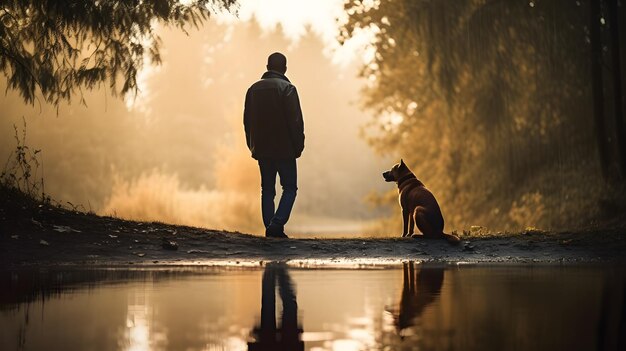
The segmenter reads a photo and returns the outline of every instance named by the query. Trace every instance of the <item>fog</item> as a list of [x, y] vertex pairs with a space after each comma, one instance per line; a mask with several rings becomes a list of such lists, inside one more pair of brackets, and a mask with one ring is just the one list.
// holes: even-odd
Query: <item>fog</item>
[[23, 117], [27, 125], [27, 145], [42, 150], [43, 172], [46, 192], [55, 200], [67, 206], [123, 218], [166, 222], [255, 233], [261, 233], [259, 170], [244, 144], [242, 110], [245, 90], [264, 73], [267, 56], [276, 50], [285, 53], [288, 59], [287, 75], [298, 88], [305, 121], [305, 151], [298, 161], [299, 193], [287, 232], [298, 234], [361, 233], [364, 225], [385, 214], [371, 209], [363, 199], [371, 192], [388, 189], [390, 185], [383, 182], [381, 172], [391, 161], [378, 158], [359, 135], [362, 127], [372, 117], [358, 107], [359, 91], [365, 83], [357, 78], [359, 63], [336, 65], [319, 36], [309, 29], [300, 39], [286, 36], [280, 26], [270, 30], [262, 29], [254, 18], [249, 21], [234, 21], [229, 24], [210, 21], [201, 29], [187, 33], [161, 29], [163, 65], [147, 68], [140, 77], [141, 93], [136, 97], [112, 97], [106, 88], [85, 92], [86, 106], [79, 105], [78, 99], [57, 109], [40, 101], [28, 107], [14, 91], [8, 90], [0, 100], [0, 136], [0, 157], [6, 159], [15, 147], [13, 125], [21, 126]]

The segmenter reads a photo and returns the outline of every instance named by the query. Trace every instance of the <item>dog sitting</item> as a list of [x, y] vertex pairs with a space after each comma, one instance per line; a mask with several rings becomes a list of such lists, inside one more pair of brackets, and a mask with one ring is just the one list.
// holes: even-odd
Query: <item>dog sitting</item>
[[[445, 239], [452, 244], [457, 244], [461, 241], [457, 236], [443, 233], [444, 220], [439, 206], [433, 194], [416, 177], [405, 164], [402, 159], [399, 164], [394, 165], [390, 170], [383, 173], [383, 178], [388, 182], [397, 182], [399, 191], [399, 202], [402, 209], [403, 225], [403, 232], [402, 237], [409, 237], [431, 239]], [[415, 224], [423, 235], [414, 235], [414, 230]]]

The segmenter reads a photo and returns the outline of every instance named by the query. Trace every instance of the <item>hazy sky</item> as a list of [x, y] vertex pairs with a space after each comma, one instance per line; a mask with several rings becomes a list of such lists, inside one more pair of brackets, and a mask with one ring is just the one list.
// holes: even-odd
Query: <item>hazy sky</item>
[[[360, 32], [351, 39], [345, 45], [341, 46], [337, 43], [338, 24], [347, 19], [343, 9], [344, 0], [317, 0], [313, 1], [301, 0], [241, 0], [238, 16], [239, 20], [248, 20], [254, 16], [264, 29], [273, 28], [277, 23], [281, 25], [286, 35], [293, 41], [298, 41], [309, 29], [319, 35], [325, 46], [325, 53], [332, 57], [333, 62], [344, 65], [350, 64], [352, 60], [368, 60], [372, 50], [365, 50], [371, 38], [370, 34], [366, 32]], [[235, 16], [228, 14], [219, 15], [220, 21], [234, 21]], [[373, 3], [373, 0], [366, 0], [365, 3]]]

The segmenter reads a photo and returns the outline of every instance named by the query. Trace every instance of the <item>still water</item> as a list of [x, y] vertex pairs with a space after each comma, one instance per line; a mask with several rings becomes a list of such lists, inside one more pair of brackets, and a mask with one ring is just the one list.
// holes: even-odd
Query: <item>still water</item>
[[624, 269], [604, 267], [469, 266], [423, 265], [408, 263], [394, 268], [376, 269], [307, 269], [272, 263], [261, 267], [176, 267], [123, 269], [99, 268], [88, 269], [60, 268], [0, 271], [0, 350], [405, 350], [623, 350], [626, 309], [624, 305], [626, 276]]

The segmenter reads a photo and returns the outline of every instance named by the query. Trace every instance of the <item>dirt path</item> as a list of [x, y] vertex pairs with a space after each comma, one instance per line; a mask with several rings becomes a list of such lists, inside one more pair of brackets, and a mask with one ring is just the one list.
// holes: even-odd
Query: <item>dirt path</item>
[[[386, 239], [366, 238], [340, 239], [268, 239], [250, 235], [157, 223], [133, 222], [44, 206], [32, 210], [25, 207], [10, 208], [0, 207], [0, 264], [4, 267], [27, 265], [66, 264], [177, 264], [197, 263], [206, 264], [249, 263], [270, 260], [294, 260], [354, 263], [392, 263], [406, 260], [481, 263], [598, 263], [615, 262], [626, 263], [626, 230], [622, 228], [600, 228], [558, 233], [536, 232], [480, 237], [464, 237], [461, 246], [452, 246], [442, 241], [393, 238]], [[168, 249], [164, 241], [177, 243], [177, 250]]]

